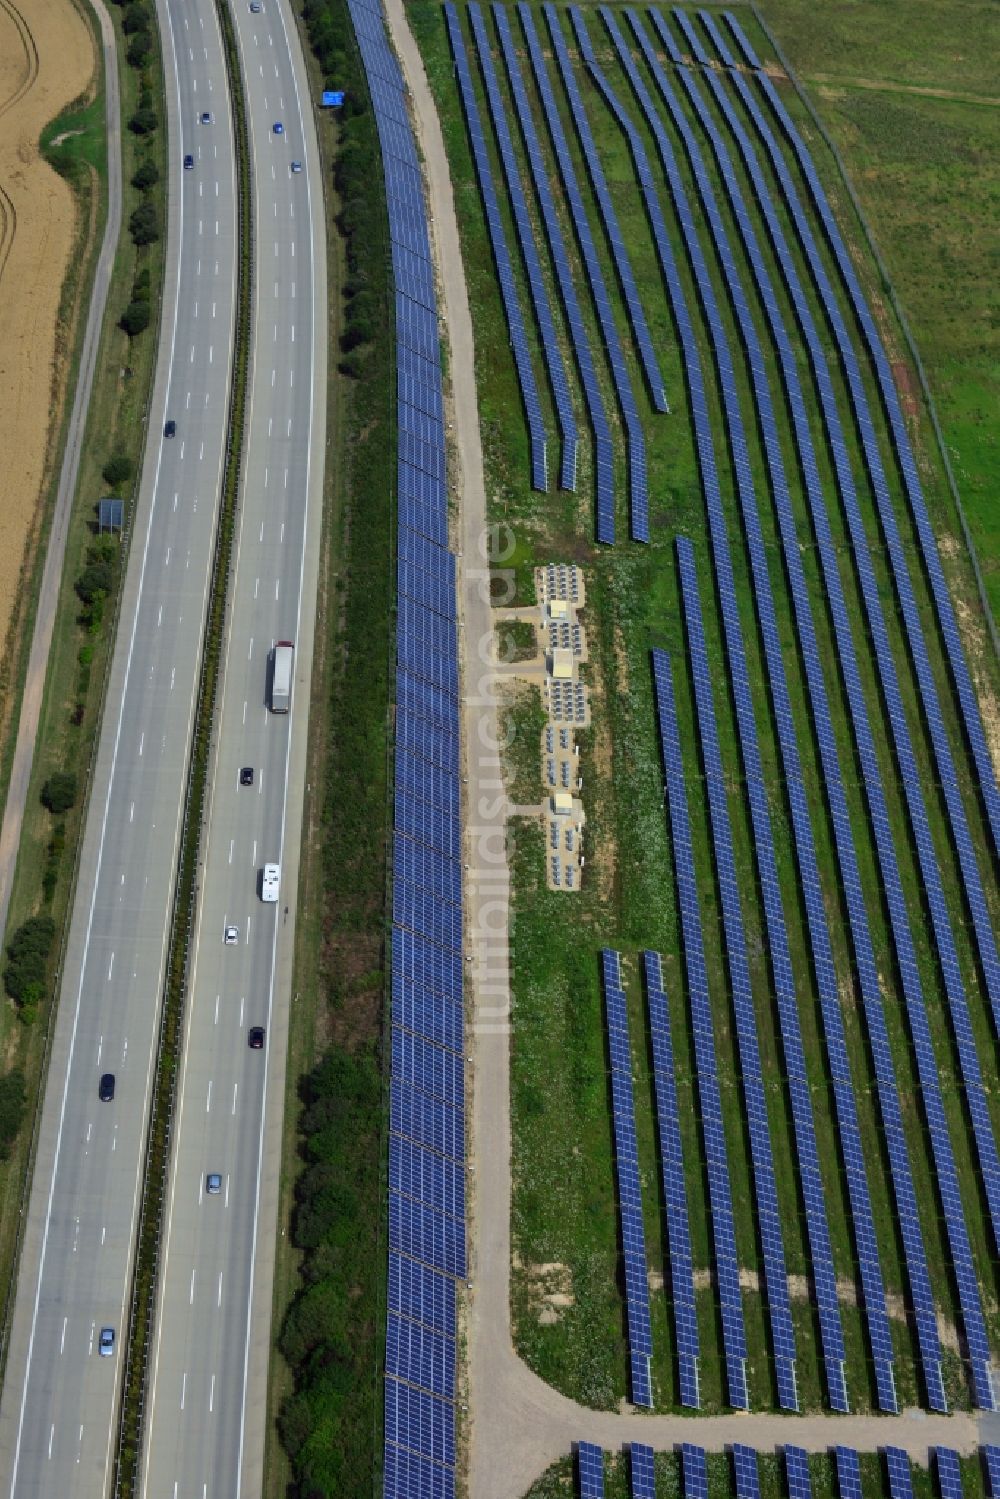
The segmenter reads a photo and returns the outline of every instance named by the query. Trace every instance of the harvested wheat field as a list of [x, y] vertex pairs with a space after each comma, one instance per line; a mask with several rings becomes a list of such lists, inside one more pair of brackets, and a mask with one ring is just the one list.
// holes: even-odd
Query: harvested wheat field
[[65, 358], [57, 325], [61, 291], [77, 236], [75, 201], [69, 185], [50, 168], [38, 150], [42, 127], [93, 86], [97, 62], [92, 32], [72, 0], [0, 0], [0, 455], [0, 643], [6, 639], [26, 546], [31, 540], [50, 454], [49, 449], [65, 392]]

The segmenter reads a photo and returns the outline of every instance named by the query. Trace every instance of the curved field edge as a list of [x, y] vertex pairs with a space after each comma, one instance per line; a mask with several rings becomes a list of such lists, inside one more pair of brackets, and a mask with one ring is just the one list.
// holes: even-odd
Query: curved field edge
[[[63, 569], [5, 939], [36, 915], [51, 918], [56, 934], [46, 960], [44, 978], [30, 1004], [14, 1004], [5, 993], [0, 1009], [0, 1044], [8, 1075], [22, 1074], [24, 1111], [0, 1161], [0, 1279], [8, 1312], [12, 1303], [19, 1208], [28, 1190], [34, 1120], [42, 1102], [48, 1039], [54, 1023], [62, 947], [72, 905], [76, 865], [86, 811], [89, 776], [99, 734], [106, 676], [114, 645], [120, 582], [127, 564], [123, 549], [96, 536], [97, 498], [117, 492], [124, 500], [128, 526], [134, 484], [140, 472], [157, 346], [163, 263], [162, 239], [138, 246], [129, 234], [130, 215], [144, 203], [153, 203], [161, 226], [164, 221], [166, 154], [162, 125], [165, 115], [158, 44], [140, 67], [125, 66], [126, 38], [119, 6], [109, 5], [122, 61], [119, 70], [122, 121], [122, 223], [100, 337], [75, 495], [71, 506]], [[105, 158], [102, 70], [99, 111], [79, 100], [43, 131], [42, 144], [53, 163], [100, 212], [90, 217], [104, 227], [106, 172], [93, 164]], [[31, 580], [25, 579], [24, 635], [15, 655], [20, 702], [44, 557], [44, 543], [38, 549]], [[100, 241], [96, 226], [88, 256], [81, 255], [63, 293], [63, 308], [84, 303]], [[142, 273], [149, 294], [150, 326], [133, 339], [119, 325]], [[54, 815], [41, 802], [41, 790], [55, 775], [75, 776], [75, 791], [66, 810]], [[85, 603], [76, 585], [92, 564], [91, 553], [102, 546], [107, 553], [99, 586]], [[146, 91], [158, 123], [142, 136], [125, 128]], [[84, 317], [65, 331], [72, 344], [71, 382], [76, 379]], [[101, 472], [115, 453], [125, 457], [128, 471], [113, 486]], [[155, 164], [158, 179], [144, 189], [133, 186], [132, 177], [146, 160]], [[45, 543], [60, 472], [55, 461], [46, 497]], [[78, 128], [88, 133], [50, 144], [63, 130]], [[60, 461], [70, 403], [67, 398], [58, 451]], [[13, 752], [16, 723], [10, 737], [5, 773]]]

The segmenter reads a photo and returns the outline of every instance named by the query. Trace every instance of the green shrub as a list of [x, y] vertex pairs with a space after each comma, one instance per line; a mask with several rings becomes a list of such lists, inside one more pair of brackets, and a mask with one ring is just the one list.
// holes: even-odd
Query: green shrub
[[157, 183], [160, 175], [156, 164], [151, 161], [144, 161], [138, 168], [131, 179], [133, 187], [142, 192], [147, 191]]
[[102, 471], [106, 483], [112, 487], [117, 487], [130, 479], [133, 471], [132, 461], [125, 453], [118, 451], [109, 458]]
[[138, 272], [133, 285], [133, 300], [148, 300], [151, 292], [151, 282], [150, 271], [148, 267], [144, 267]]
[[4, 983], [7, 994], [20, 1004], [36, 1006], [44, 995], [47, 965], [55, 937], [55, 924], [50, 916], [40, 915], [29, 919], [16, 931], [7, 946], [8, 962], [4, 971]]
[[157, 212], [153, 202], [144, 202], [137, 207], [130, 216], [129, 231], [135, 245], [140, 247], [155, 242], [159, 237], [160, 232]]
[[139, 69], [144, 67], [150, 56], [153, 46], [153, 40], [148, 32], [138, 32], [134, 37], [127, 51], [127, 60], [132, 67]]
[[19, 1133], [24, 1117], [27, 1096], [24, 1074], [20, 1069], [16, 1068], [0, 1077], [0, 1159], [6, 1160], [9, 1156], [10, 1148]]
[[74, 584], [75, 590], [84, 605], [90, 607], [98, 600], [108, 596], [113, 586], [113, 573], [109, 564], [102, 562], [95, 562], [87, 565]]
[[145, 330], [149, 325], [151, 317], [150, 305], [148, 299], [131, 301], [120, 318], [120, 326], [130, 338], [134, 337]]
[[150, 17], [146, 6], [139, 3], [130, 3], [124, 13], [122, 20], [122, 27], [126, 35], [132, 35], [138, 33], [150, 31]]
[[40, 796], [43, 805], [54, 815], [59, 816], [65, 814], [75, 803], [78, 789], [76, 773], [68, 771], [60, 771], [52, 774], [43, 785]]
[[129, 120], [129, 129], [135, 134], [141, 136], [150, 134], [157, 128], [158, 118], [154, 110], [150, 107], [144, 107], [140, 106]]

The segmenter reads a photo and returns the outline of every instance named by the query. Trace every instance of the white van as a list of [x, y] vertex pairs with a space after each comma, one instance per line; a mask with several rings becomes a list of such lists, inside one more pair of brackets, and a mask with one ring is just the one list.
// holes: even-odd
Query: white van
[[261, 899], [268, 903], [277, 903], [279, 894], [280, 865], [276, 863], [266, 863], [262, 868], [261, 889]]

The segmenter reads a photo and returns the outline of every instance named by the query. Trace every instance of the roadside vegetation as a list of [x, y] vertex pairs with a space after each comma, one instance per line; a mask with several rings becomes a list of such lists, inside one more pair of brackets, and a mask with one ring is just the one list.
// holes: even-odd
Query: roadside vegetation
[[[44, 1089], [44, 1074], [85, 813], [132, 520], [133, 499], [145, 444], [147, 410], [156, 355], [162, 275], [166, 143], [159, 43], [151, 0], [135, 0], [127, 8], [111, 7], [121, 54], [128, 62], [120, 71], [122, 118], [123, 223], [103, 325], [66, 548], [64, 569], [3, 953], [4, 1004], [0, 1008], [0, 1044], [9, 1076], [23, 1086], [8, 1085], [0, 1111], [0, 1282], [5, 1288], [3, 1331], [12, 1306], [20, 1207], [29, 1184], [34, 1124]], [[77, 371], [88, 289], [104, 223], [107, 184], [104, 79], [99, 73], [93, 93], [54, 120], [42, 134], [41, 147], [54, 167], [73, 185], [89, 232], [62, 288], [62, 335], [74, 345], [70, 391]], [[125, 527], [123, 535], [98, 534], [98, 500], [110, 494], [123, 500]], [[26, 627], [16, 689], [21, 690], [31, 635]], [[37, 574], [27, 591], [32, 615], [43, 559], [40, 552]], [[13, 749], [12, 734], [4, 764], [5, 779]], [[47, 503], [53, 503], [57, 473]]]
[[269, 1499], [325, 1494], [368, 1499], [381, 1461], [381, 1385], [385, 1273], [381, 1050], [385, 998], [387, 841], [391, 824], [388, 771], [392, 689], [394, 570], [395, 381], [388, 239], [377, 137], [345, 0], [309, 0], [303, 11], [311, 84], [346, 90], [345, 109], [319, 120], [328, 225], [331, 359], [324, 529], [295, 977], [288, 1064], [281, 1223], [276, 1266], [274, 1321], [278, 1349], [272, 1361], [265, 1493]]
[[[743, 1099], [673, 543], [679, 533], [693, 540], [729, 797], [797, 1338], [798, 1386], [804, 1408], [825, 1403], [811, 1270], [760, 895], [683, 370], [653, 242], [627, 146], [582, 68], [578, 79], [660, 359], [673, 415], [646, 414], [652, 544], [593, 546], [593, 500], [585, 443], [577, 495], [530, 491], [523, 415], [478, 187], [439, 7], [418, 0], [408, 6], [445, 128], [476, 334], [477, 377], [492, 518], [510, 526], [515, 542], [516, 603], [530, 603], [532, 566], [575, 560], [585, 569], [592, 727], [580, 736], [587, 858], [584, 888], [577, 896], [546, 891], [540, 825], [513, 824], [512, 1032], [514, 1342], [542, 1378], [584, 1403], [615, 1408], [628, 1390], [599, 947], [623, 951], [636, 1093], [654, 1343], [654, 1398], [660, 1408], [677, 1402], [666, 1239], [644, 995], [637, 951], [646, 945], [662, 951], [676, 1057], [694, 1261], [698, 1274], [703, 1409], [718, 1409], [725, 1400], [720, 1337], [708, 1276], [713, 1263], [690, 1029], [648, 653], [656, 645], [672, 654], [713, 1007], [750, 1353], [749, 1384], [753, 1408], [775, 1402]], [[806, 779], [897, 1355], [896, 1382], [901, 1405], [924, 1400], [912, 1329], [905, 1316], [908, 1290], [846, 917], [759, 432], [748, 420], [748, 441], [794, 719]], [[947, 1395], [956, 1407], [969, 1402], [957, 1336], [957, 1305], [912, 1050], [811, 524], [787, 431], [781, 436], [868, 904], [921, 1219], [943, 1331]], [[869, 645], [859, 630], [864, 696], [881, 742], [879, 754], [985, 1309], [995, 1339], [999, 1330], [993, 1254], [942, 986]], [[743, 533], [735, 501], [728, 506], [734, 578], [769, 792], [800, 1015], [820, 1141], [836, 1139], [819, 1009]], [[950, 843], [873, 504], [862, 486], [863, 508], [985, 1072], [996, 1069], [996, 1041], [967, 934]], [[837, 1149], [823, 1151], [820, 1169], [840, 1287], [852, 1409], [873, 1404], [866, 1330], [858, 1304], [854, 1233]], [[710, 346], [656, 149], [596, 13], [587, 22], [608, 79], [642, 135], [661, 184], [659, 193], [709, 383], [709, 403], [724, 494], [733, 483]], [[964, 618], [981, 616], [957, 518], [918, 396], [912, 416], [917, 425], [921, 469]], [[852, 619], [863, 616], [828, 456], [817, 451]], [[734, 358], [743, 413], [754, 405], [734, 318], [708, 235], [703, 240], [710, 273]], [[911, 567], [953, 744], [963, 745], [921, 569]], [[625, 311], [595, 206], [595, 236], [634, 388], [644, 390]], [[519, 51], [578, 285], [586, 286], [524, 48]], [[968, 766], [959, 772], [993, 914], [998, 915], [994, 870]], [[753, 286], [710, 148], [704, 154], [746, 287]], [[534, 730], [514, 713], [510, 765], [515, 777], [527, 770]], [[551, 75], [585, 196], [590, 191], [582, 155], [554, 66]], [[839, 208], [836, 165], [814, 131], [809, 142]], [[584, 410], [561, 311], [549, 278], [577, 412]], [[498, 192], [524, 306], [530, 307], [504, 191]], [[869, 286], [878, 286], [853, 217], [842, 217]], [[472, 67], [497, 182], [503, 184], [474, 53]], [[607, 370], [601, 366], [606, 406], [615, 421], [619, 472], [625, 478], [616, 402]], [[558, 432], [537, 346], [534, 351], [546, 425]], [[770, 266], [787, 325], [796, 330], [777, 266]], [[702, 214], [685, 154], [677, 156], [693, 208]], [[854, 426], [845, 430], [855, 474], [864, 472]], [[895, 497], [911, 560], [913, 531], [902, 498]], [[773, 393], [781, 395], [770, 341], [763, 339]], [[584, 313], [592, 349], [603, 348], [589, 304]], [[890, 310], [880, 299], [878, 316], [901, 349]], [[995, 700], [997, 671], [981, 658], [984, 682]], [[767, 41], [747, 18], [758, 54], [771, 57]], [[810, 129], [802, 106], [790, 89], [785, 105]], [[541, 12], [535, 13], [543, 44], [550, 46]]]

